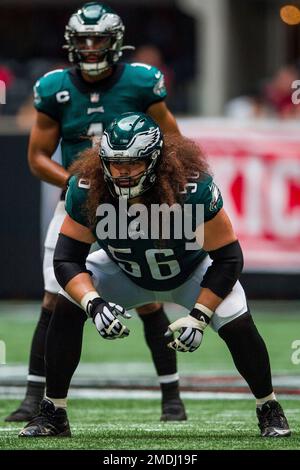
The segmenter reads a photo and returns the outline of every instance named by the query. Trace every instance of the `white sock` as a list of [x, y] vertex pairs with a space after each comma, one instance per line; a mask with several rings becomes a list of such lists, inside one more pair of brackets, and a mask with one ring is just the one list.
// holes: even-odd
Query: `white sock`
[[45, 398], [49, 400], [54, 404], [56, 410], [58, 408], [62, 408], [66, 409], [67, 407], [67, 397], [62, 399], [60, 398], [50, 398], [46, 396]]
[[261, 408], [263, 405], [265, 403], [270, 400], [275, 400], [276, 402], [276, 397], [274, 392], [271, 393], [271, 394], [265, 397], [258, 399], [256, 399], [256, 406], [257, 408]]

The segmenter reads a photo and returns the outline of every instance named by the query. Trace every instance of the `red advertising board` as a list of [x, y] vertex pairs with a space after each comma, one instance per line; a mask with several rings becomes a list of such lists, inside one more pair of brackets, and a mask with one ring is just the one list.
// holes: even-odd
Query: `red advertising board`
[[216, 181], [222, 192], [225, 208], [230, 216], [244, 251], [245, 261], [245, 271], [300, 272], [300, 123], [260, 122], [250, 124], [221, 120], [184, 119], [180, 121], [181, 133], [198, 141], [207, 156]]

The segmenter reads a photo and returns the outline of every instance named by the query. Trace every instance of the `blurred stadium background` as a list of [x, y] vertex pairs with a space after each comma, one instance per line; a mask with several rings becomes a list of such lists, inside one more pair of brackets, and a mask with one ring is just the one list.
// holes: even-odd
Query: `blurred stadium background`
[[[299, 423], [299, 409], [296, 399], [299, 395], [300, 335], [300, 106], [292, 103], [293, 83], [300, 78], [300, 25], [287, 25], [280, 17], [280, 9], [287, 2], [276, 0], [107, 0], [120, 15], [126, 26], [126, 43], [136, 45], [134, 56], [126, 55], [125, 60], [150, 63], [159, 67], [165, 74], [169, 92], [168, 105], [178, 119], [182, 132], [200, 142], [209, 159], [245, 253], [245, 270], [242, 280], [258, 325], [269, 347], [277, 391], [289, 399], [288, 418]], [[0, 100], [1, 206], [0, 332], [0, 361], [7, 364], [0, 367], [0, 396], [0, 420], [15, 404], [6, 398], [22, 397], [31, 337], [38, 313], [42, 289], [41, 259], [44, 234], [59, 195], [57, 190], [36, 180], [28, 170], [26, 156], [28, 137], [33, 120], [32, 87], [37, 78], [52, 69], [68, 66], [62, 47], [64, 28], [70, 13], [84, 2], [69, 0], [0, 0], [0, 82], [5, 83], [6, 97]], [[158, 397], [156, 378], [150, 358], [142, 337], [140, 322], [134, 317], [132, 327], [136, 334], [117, 345], [103, 344], [91, 327], [87, 329], [82, 363], [74, 379], [71, 397], [105, 398], [103, 388], [123, 390], [114, 414], [116, 421], [123, 400], [133, 391], [150, 400]], [[225, 347], [211, 331], [200, 353], [179, 357], [182, 386], [189, 398], [212, 399], [217, 391], [224, 402], [212, 415], [219, 416], [226, 430], [226, 419], [230, 420], [238, 438], [241, 421], [234, 412], [222, 415], [226, 409], [238, 409], [234, 404], [228, 405], [230, 398], [248, 398], [246, 386], [237, 376]], [[0, 427], [0, 448], [10, 448], [18, 426]], [[149, 429], [156, 430], [159, 413], [157, 402], [142, 419], [149, 420]], [[246, 416], [251, 430], [241, 445], [250, 446], [249, 436], [255, 435], [255, 420]], [[180, 309], [169, 304], [170, 315], [179, 315]], [[92, 418], [101, 405], [96, 401], [90, 411]], [[176, 426], [171, 445], [183, 445], [180, 438], [176, 443]], [[198, 413], [193, 400], [187, 411]], [[253, 408], [241, 400], [240, 410]], [[205, 402], [207, 418], [211, 417], [209, 402]], [[155, 441], [154, 448], [164, 448], [161, 442]], [[211, 448], [212, 444], [202, 442], [202, 448]], [[121, 413], [125, 430], [127, 415]], [[151, 443], [145, 439], [145, 448], [151, 448]], [[238, 439], [230, 448], [239, 446]]]

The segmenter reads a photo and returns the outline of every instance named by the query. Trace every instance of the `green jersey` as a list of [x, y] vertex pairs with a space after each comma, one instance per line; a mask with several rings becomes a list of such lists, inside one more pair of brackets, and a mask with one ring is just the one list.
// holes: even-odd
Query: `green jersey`
[[163, 74], [157, 68], [144, 64], [134, 63], [130, 64], [120, 63], [114, 67], [112, 75], [93, 84], [87, 82], [83, 79], [79, 70], [75, 68], [56, 70], [48, 73], [36, 82], [34, 89], [34, 98], [35, 108], [59, 122], [61, 135], [62, 164], [66, 169], [77, 158], [78, 154], [91, 145], [93, 136], [99, 139], [107, 125], [119, 114], [132, 111], [145, 112], [150, 105], [163, 100], [166, 96]]
[[[174, 232], [170, 230], [170, 237], [161, 240], [150, 236], [150, 230], [145, 238], [140, 230], [137, 238], [133, 232], [136, 219], [121, 207], [119, 201], [115, 200], [110, 204], [113, 204], [116, 216], [114, 220], [115, 226], [115, 233], [107, 232], [107, 237], [103, 236], [103, 231], [98, 228], [108, 219], [104, 220], [106, 208], [102, 211], [102, 205], [98, 205], [94, 234], [100, 247], [104, 249], [110, 258], [119, 265], [125, 273], [132, 281], [146, 289], [157, 291], [174, 289], [186, 281], [199, 263], [203, 260], [207, 253], [199, 246], [195, 249], [187, 249], [187, 243], [192, 241], [183, 230], [181, 237], [174, 236]], [[188, 207], [191, 220], [191, 226], [194, 232], [199, 224], [196, 217], [197, 209], [201, 207], [202, 217], [200, 223], [210, 221], [219, 211], [223, 205], [222, 197], [211, 176], [207, 175], [202, 179], [188, 184], [182, 207]], [[87, 199], [89, 189], [86, 180], [79, 180], [73, 176], [70, 181], [66, 197], [66, 210], [70, 217], [81, 225], [88, 226], [85, 209], [85, 203]], [[126, 218], [122, 217], [121, 212], [126, 212]], [[175, 223], [170, 218], [170, 224]], [[124, 233], [124, 226], [128, 228]], [[152, 226], [149, 220], [148, 227]], [[148, 217], [152, 217], [148, 212]]]

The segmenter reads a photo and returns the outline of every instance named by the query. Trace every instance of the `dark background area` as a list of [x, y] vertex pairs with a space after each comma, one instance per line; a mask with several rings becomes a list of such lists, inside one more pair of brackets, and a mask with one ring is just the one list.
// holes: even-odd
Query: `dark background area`
[[43, 286], [41, 263], [41, 254], [39, 250], [40, 242], [40, 182], [32, 176], [29, 170], [26, 157], [28, 141], [28, 136], [20, 136], [10, 135], [8, 136], [0, 136], [1, 162], [1, 182], [0, 189], [1, 211], [1, 226], [0, 236], [1, 256], [0, 283], [0, 298], [36, 298], [41, 295]]
[[[1, 9], [0, 22], [0, 63], [7, 65], [14, 71], [19, 82], [18, 90], [20, 97], [6, 100], [12, 107], [6, 107], [6, 114], [14, 114], [20, 105], [19, 101], [25, 99], [36, 79], [51, 69], [67, 65], [67, 53], [62, 48], [64, 41], [64, 30], [72, 11], [85, 2], [49, 3], [43, 5], [36, 3], [16, 6], [13, 2]], [[194, 77], [196, 64], [195, 55], [196, 42], [195, 35], [195, 19], [179, 10], [172, 2], [167, 5], [162, 5], [140, 2], [134, 5], [134, 16], [131, 7], [123, 2], [107, 2], [118, 12], [126, 26], [124, 44], [133, 45], [137, 48], [143, 45], [150, 44], [158, 47], [162, 54], [164, 61], [173, 72], [174, 82], [173, 98], [169, 96], [169, 102], [174, 112], [188, 113], [188, 85]], [[124, 60], [130, 60], [131, 52], [124, 52]]]
[[[227, 13], [224, 19], [227, 29], [226, 41], [228, 48], [225, 61], [226, 69], [222, 78], [225, 102], [234, 97], [256, 90], [283, 65], [289, 63], [300, 65], [300, 26], [289, 26], [280, 21], [279, 14], [280, 7], [288, 2], [281, 0], [223, 0], [227, 7]], [[201, 109], [195, 106], [195, 97], [199, 90], [202, 74], [202, 64], [205, 22], [193, 12], [183, 10], [183, 0], [142, 1], [138, 0], [111, 0], [106, 3], [112, 6], [122, 18], [126, 26], [125, 44], [131, 44], [137, 47], [147, 44], [152, 44], [160, 49], [166, 66], [173, 72], [174, 82], [174, 91], [169, 97], [169, 104], [176, 113], [182, 114], [201, 113]], [[64, 32], [64, 28], [72, 11], [85, 2], [69, 0], [63, 2], [46, 0], [2, 0], [0, 20], [0, 63], [9, 65], [13, 70], [18, 80], [18, 92], [16, 98], [8, 100], [12, 107], [6, 107], [5, 113], [14, 114], [23, 98], [28, 95], [35, 80], [49, 70], [67, 63], [67, 54], [62, 50]], [[124, 60], [130, 60], [130, 53], [124, 53]]]

